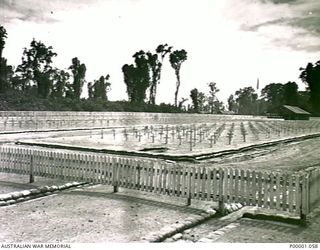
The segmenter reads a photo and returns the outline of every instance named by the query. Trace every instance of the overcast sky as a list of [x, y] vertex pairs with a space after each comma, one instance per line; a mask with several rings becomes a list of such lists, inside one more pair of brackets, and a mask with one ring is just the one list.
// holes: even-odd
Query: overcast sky
[[[132, 55], [138, 50], [153, 51], [159, 44], [167, 43], [177, 49], [185, 49], [188, 53], [188, 58], [181, 68], [181, 88], [179, 97], [189, 97], [191, 89], [196, 87], [201, 91], [208, 92], [207, 82], [216, 82], [221, 91], [217, 96], [223, 101], [241, 87], [251, 86], [255, 88], [258, 77], [260, 81], [260, 89], [272, 82], [296, 81], [302, 91], [304, 86], [299, 79], [299, 69], [308, 63], [320, 60], [320, 0], [314, 0], [113, 0], [0, 0], [0, 23], [7, 29], [8, 37], [3, 55], [7, 58], [9, 63], [16, 66], [21, 63], [21, 56], [24, 47], [29, 47], [32, 38], [43, 41], [47, 46], [51, 45], [58, 55], [54, 60], [54, 65], [62, 69], [69, 67], [72, 58], [77, 56], [87, 67], [87, 82], [109, 73], [112, 89], [109, 95], [111, 100], [127, 99], [126, 89], [121, 68], [125, 63], [133, 63]], [[167, 59], [164, 64], [156, 102], [174, 103], [175, 75]]]

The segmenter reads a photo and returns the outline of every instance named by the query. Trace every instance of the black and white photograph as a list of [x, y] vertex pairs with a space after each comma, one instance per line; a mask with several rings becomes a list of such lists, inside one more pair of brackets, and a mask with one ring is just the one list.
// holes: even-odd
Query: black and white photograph
[[0, 0], [0, 249], [47, 249], [190, 248], [194, 246], [207, 249], [269, 248], [278, 249], [320, 249], [320, 0]]

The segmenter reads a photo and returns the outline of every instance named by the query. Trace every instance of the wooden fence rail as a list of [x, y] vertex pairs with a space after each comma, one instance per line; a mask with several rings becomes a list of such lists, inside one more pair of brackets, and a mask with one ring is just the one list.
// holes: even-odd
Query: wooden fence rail
[[145, 191], [179, 197], [187, 198], [189, 203], [193, 199], [212, 201], [217, 201], [221, 203], [230, 203], [234, 202], [249, 205], [286, 211], [303, 216], [307, 215], [319, 200], [320, 176], [320, 170], [316, 169], [305, 174], [299, 173], [293, 174], [268, 172], [230, 168], [217, 168], [194, 166], [185, 166], [181, 164], [172, 164], [164, 162], [156, 162], [96, 154], [80, 152], [59, 151], [59, 152], [35, 149], [30, 149], [14, 146], [1, 146], [0, 151], [0, 172], [4, 172], [30, 175], [31, 177], [38, 176], [113, 185], [115, 192], [120, 187]]

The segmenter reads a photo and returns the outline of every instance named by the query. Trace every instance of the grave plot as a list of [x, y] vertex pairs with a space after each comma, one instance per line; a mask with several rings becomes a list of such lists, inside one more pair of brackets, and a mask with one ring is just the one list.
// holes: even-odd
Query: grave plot
[[248, 120], [217, 120], [216, 122], [208, 123], [161, 124], [117, 127], [104, 129], [87, 130], [77, 134], [68, 136], [68, 133], [62, 137], [31, 140], [21, 140], [20, 143], [44, 146], [69, 148], [67, 147], [79, 148], [87, 150], [100, 150], [111, 153], [136, 154], [155, 156], [163, 155], [172, 156], [193, 156], [231, 150], [271, 142], [273, 142], [320, 133], [320, 121], [302, 121]]
[[164, 113], [126, 112], [79, 112], [59, 111], [55, 112], [51, 111], [0, 111], [0, 132], [4, 133], [8, 132], [25, 131], [36, 131], [59, 130], [87, 129], [98, 128], [122, 127], [143, 125], [166, 124], [190, 124], [195, 121], [201, 123], [211, 123], [229, 120], [264, 120], [268, 119], [265, 117], [238, 115], [233, 116], [231, 115], [194, 114], [179, 113], [177, 114]]

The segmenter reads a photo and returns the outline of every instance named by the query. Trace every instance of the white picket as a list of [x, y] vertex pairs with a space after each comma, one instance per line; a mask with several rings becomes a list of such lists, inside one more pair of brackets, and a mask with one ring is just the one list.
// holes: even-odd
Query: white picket
[[289, 212], [293, 212], [293, 196], [294, 192], [293, 181], [293, 177], [294, 176], [290, 175], [287, 177], [289, 178], [288, 183], [288, 193], [289, 191], [288, 200], [288, 206]]
[[285, 211], [287, 210], [287, 174], [283, 174], [282, 177], [283, 184], [282, 185], [282, 202], [281, 200], [282, 206], [282, 210]]
[[281, 175], [280, 177], [279, 173], [276, 173], [276, 209], [279, 210], [280, 210], [280, 200], [281, 190], [280, 181]]
[[206, 200], [209, 201], [211, 200], [212, 190], [211, 184], [212, 182], [211, 176], [212, 172], [212, 170], [208, 168], [205, 168], [206, 174]]
[[275, 177], [274, 173], [270, 173], [270, 184], [269, 188], [270, 198], [270, 208], [275, 208], [275, 204], [276, 198], [275, 190], [274, 188], [276, 180], [276, 175]]
[[240, 200], [243, 205], [245, 202], [245, 173], [243, 169], [241, 169], [240, 174], [240, 197], [241, 195]]
[[265, 172], [264, 174], [263, 172], [263, 180], [261, 181], [262, 183], [263, 203], [263, 207], [266, 208], [270, 207], [271, 197], [271, 178], [269, 174]]
[[194, 169], [196, 170], [195, 177], [195, 198], [200, 199], [201, 182], [201, 169], [198, 167]]
[[76, 180], [80, 182], [82, 181], [82, 174], [81, 176], [82, 171], [81, 160], [81, 155], [79, 154], [75, 154], [75, 158], [76, 172]]
[[235, 197], [234, 196], [235, 193], [234, 192], [235, 188], [234, 190], [234, 172], [233, 168], [229, 168], [229, 178], [228, 193], [229, 200], [230, 202], [234, 202]]
[[172, 187], [171, 191], [173, 196], [176, 196], [177, 186], [177, 166], [175, 163], [171, 169], [172, 173], [172, 184], [171, 189]]
[[206, 184], [207, 180], [206, 167], [204, 166], [200, 168], [201, 170], [201, 177], [200, 181], [201, 189], [201, 194], [200, 199], [202, 200], [206, 200], [207, 191], [206, 190], [207, 185]]
[[239, 178], [239, 168], [238, 170], [237, 168], [233, 170], [234, 174], [234, 202], [238, 203], [240, 200], [240, 193]]
[[245, 184], [246, 190], [246, 205], [250, 205], [251, 203], [251, 186], [252, 188], [251, 181], [251, 173], [248, 169], [246, 172], [246, 186]]
[[252, 181], [251, 196], [251, 204], [255, 206], [257, 203], [257, 181], [256, 172], [254, 169], [252, 172]]
[[169, 194], [169, 191], [167, 187], [169, 182], [169, 173], [170, 169], [169, 169], [168, 165], [163, 165], [164, 169], [163, 180], [163, 194]]
[[192, 169], [191, 184], [191, 198], [196, 198], [196, 180], [197, 168], [193, 167], [190, 169]]

